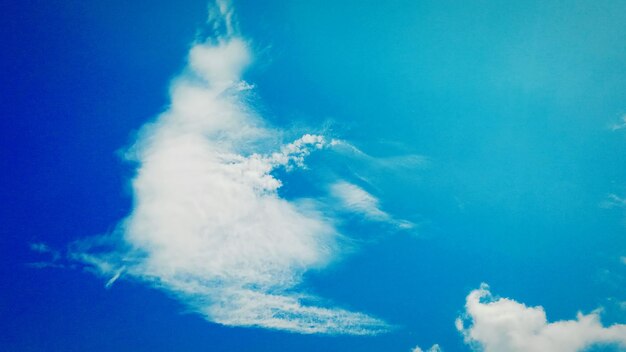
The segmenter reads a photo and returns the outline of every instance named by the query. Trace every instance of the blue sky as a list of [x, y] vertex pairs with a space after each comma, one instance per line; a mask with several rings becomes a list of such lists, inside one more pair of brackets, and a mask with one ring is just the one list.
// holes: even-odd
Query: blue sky
[[618, 2], [390, 2], [204, 2], [50, 2], [34, 0], [3, 5], [0, 159], [0, 244], [3, 280], [0, 287], [0, 349], [11, 351], [510, 351], [619, 351], [626, 348], [626, 106], [626, 7]]

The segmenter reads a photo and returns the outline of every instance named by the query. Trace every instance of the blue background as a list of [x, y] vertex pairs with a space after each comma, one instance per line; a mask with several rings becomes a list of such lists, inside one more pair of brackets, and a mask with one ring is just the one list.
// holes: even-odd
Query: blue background
[[[206, 322], [160, 292], [124, 280], [107, 290], [101, 280], [79, 269], [32, 268], [26, 264], [42, 260], [28, 246], [42, 241], [59, 250], [78, 238], [107, 232], [130, 211], [132, 166], [122, 161], [118, 151], [132, 142], [134, 131], [166, 106], [168, 82], [184, 67], [186, 51], [207, 17], [205, 1], [56, 1], [24, 0], [1, 4], [0, 170], [0, 350], [17, 351], [407, 351], [418, 343], [423, 349], [438, 342], [445, 351], [468, 351], [453, 325], [468, 292], [484, 281], [490, 284], [493, 292], [532, 305], [544, 305], [550, 320], [572, 319], [577, 311], [605, 307], [604, 323], [625, 322], [626, 314], [615, 302], [626, 301], [626, 266], [619, 261], [626, 253], [623, 209], [601, 207], [609, 194], [626, 195], [626, 132], [609, 129], [626, 113], [626, 3], [615, 1], [574, 2], [420, 1], [262, 1], [234, 3], [243, 35], [251, 40], [257, 60], [245, 77], [256, 85], [262, 115], [275, 126], [332, 124], [335, 133], [375, 157], [417, 152], [429, 160], [423, 167], [402, 172], [368, 171], [386, 211], [422, 224], [416, 233], [396, 232], [361, 224], [347, 224], [343, 230], [353, 236], [373, 236], [377, 239], [325, 271], [309, 274], [306, 284], [312, 291], [350, 309], [367, 312], [398, 326], [393, 332], [375, 337], [307, 336], [258, 329], [228, 328]], [[284, 194], [303, 192], [295, 174], [286, 178]], [[319, 153], [308, 162], [312, 170], [329, 162]]]

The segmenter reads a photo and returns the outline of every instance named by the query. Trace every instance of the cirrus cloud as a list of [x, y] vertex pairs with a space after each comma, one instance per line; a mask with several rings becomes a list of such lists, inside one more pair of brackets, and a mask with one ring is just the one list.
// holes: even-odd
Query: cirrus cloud
[[330, 187], [330, 193], [339, 203], [341, 207], [347, 211], [357, 214], [368, 220], [382, 222], [390, 224], [400, 229], [411, 229], [415, 226], [412, 222], [405, 220], [393, 218], [390, 214], [381, 209], [379, 199], [355, 184], [343, 180], [333, 183]]

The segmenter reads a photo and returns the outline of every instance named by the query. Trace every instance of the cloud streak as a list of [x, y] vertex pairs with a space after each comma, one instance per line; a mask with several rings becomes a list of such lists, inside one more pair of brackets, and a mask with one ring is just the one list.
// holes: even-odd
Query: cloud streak
[[457, 329], [462, 333], [466, 342], [476, 350], [487, 352], [572, 352], [581, 351], [596, 344], [617, 345], [622, 348], [626, 348], [626, 324], [616, 324], [606, 327], [601, 324], [598, 311], [585, 315], [579, 312], [575, 320], [567, 320], [552, 322], [548, 322], [543, 307], [528, 307], [523, 304], [507, 298], [494, 298], [485, 283], [479, 289], [471, 291], [466, 299], [465, 316], [458, 318], [456, 322]]
[[144, 282], [167, 292], [210, 321], [226, 325], [269, 328], [301, 333], [374, 334], [388, 329], [383, 321], [366, 315], [320, 304], [320, 299], [299, 289], [304, 272], [324, 268], [340, 254], [340, 237], [332, 219], [306, 201], [287, 201], [277, 194], [282, 182], [271, 173], [282, 166], [287, 169], [302, 167], [306, 156], [316, 150], [324, 149], [329, 143], [324, 136], [307, 134], [290, 143], [280, 143], [282, 132], [269, 127], [246, 102], [251, 86], [240, 78], [252, 59], [247, 42], [237, 35], [232, 10], [227, 2], [220, 1], [211, 11], [213, 29], [225, 35], [193, 45], [189, 52], [188, 65], [182, 74], [173, 81], [170, 92], [171, 104], [155, 121], [144, 126], [127, 156], [139, 165], [132, 183], [134, 206], [131, 214], [119, 223], [113, 234], [85, 239], [71, 245], [70, 256], [108, 279], [106, 287], [123, 278]]
[[606, 199], [602, 202], [601, 202], [600, 206], [603, 208], [609, 209], [614, 208], [622, 208], [626, 206], [626, 199], [623, 198], [614, 194], [609, 194]]
[[620, 130], [626, 128], [626, 115], [625, 115], [619, 120], [621, 121], [610, 126], [611, 130], [614, 131]]
[[379, 199], [369, 193], [362, 188], [346, 181], [338, 181], [331, 185], [330, 190], [331, 195], [337, 200], [342, 208], [350, 212], [361, 215], [368, 220], [388, 223], [393, 225], [400, 229], [410, 229], [415, 226], [411, 221], [396, 219], [380, 208]]

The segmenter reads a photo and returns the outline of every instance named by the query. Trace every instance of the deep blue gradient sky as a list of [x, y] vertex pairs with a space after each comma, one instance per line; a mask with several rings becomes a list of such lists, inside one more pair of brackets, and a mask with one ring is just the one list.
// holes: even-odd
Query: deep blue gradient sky
[[0, 350], [13, 351], [408, 351], [418, 344], [424, 349], [438, 342], [444, 351], [471, 351], [453, 325], [469, 292], [486, 281], [494, 293], [534, 306], [543, 305], [550, 321], [575, 318], [576, 312], [604, 307], [603, 323], [626, 323], [626, 235], [625, 203], [609, 205], [610, 195], [626, 198], [626, 129], [611, 129], [626, 114], [626, 3], [607, 1], [448, 2], [444, 1], [284, 1], [234, 2], [242, 35], [250, 41], [256, 59], [243, 78], [255, 85], [254, 106], [271, 125], [292, 130], [325, 129], [375, 158], [420, 154], [424, 160], [417, 166], [384, 168], [356, 160], [350, 163], [329, 153], [314, 153], [307, 161], [308, 170], [277, 172], [285, 186], [278, 192], [287, 199], [316, 195], [324, 190], [318, 178], [363, 178], [386, 212], [418, 224], [415, 231], [403, 231], [350, 218], [339, 229], [357, 242], [355, 249], [327, 268], [306, 273], [304, 287], [341, 307], [378, 316], [397, 328], [375, 337], [303, 335], [257, 328], [225, 327], [204, 320], [164, 293], [128, 279], [105, 289], [106, 280], [66, 263], [64, 268], [36, 268], [28, 264], [49, 259], [29, 247], [42, 242], [62, 252], [71, 241], [112, 231], [118, 221], [131, 212], [134, 165], [121, 159], [122, 150], [133, 142], [138, 129], [167, 107], [169, 82], [184, 68], [187, 51], [206, 19], [206, 1], [52, 1], [28, 0], [1, 4], [0, 185]]

